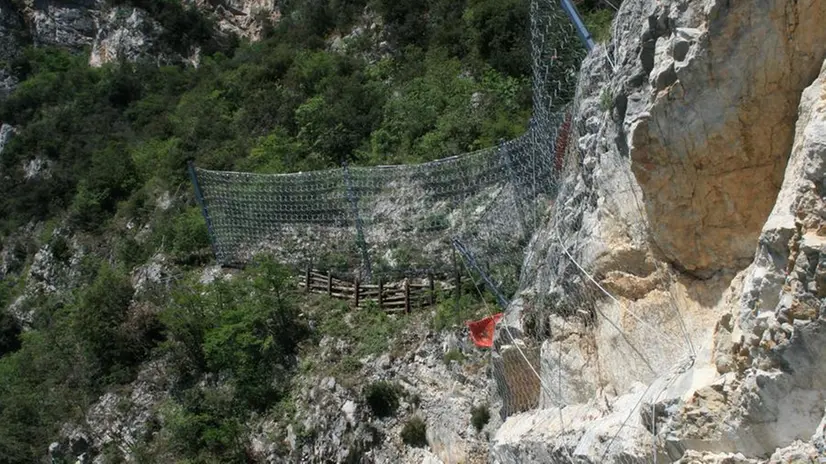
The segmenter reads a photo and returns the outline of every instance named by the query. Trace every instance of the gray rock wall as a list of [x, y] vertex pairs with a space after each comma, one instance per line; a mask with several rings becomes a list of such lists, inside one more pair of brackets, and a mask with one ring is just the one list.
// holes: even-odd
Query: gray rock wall
[[625, 0], [614, 23], [612, 40], [594, 50], [582, 67], [575, 120], [577, 147], [569, 154], [559, 196], [545, 230], [536, 236], [526, 257], [525, 288], [514, 304], [519, 320], [507, 322], [525, 330], [525, 338], [542, 345], [543, 409], [509, 417], [495, 435], [491, 454], [494, 462], [653, 462], [656, 450], [660, 462], [779, 462], [800, 455], [812, 463], [823, 450], [822, 429], [826, 392], [823, 376], [826, 341], [822, 336], [826, 302], [823, 284], [826, 225], [823, 118], [824, 78], [816, 80], [826, 54], [826, 2], [781, 0], [754, 2]]

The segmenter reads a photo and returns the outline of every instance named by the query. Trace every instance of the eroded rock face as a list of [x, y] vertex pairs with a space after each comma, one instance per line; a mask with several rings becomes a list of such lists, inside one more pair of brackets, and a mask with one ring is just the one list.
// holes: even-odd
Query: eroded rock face
[[223, 0], [218, 2], [203, 0], [195, 0], [194, 4], [200, 8], [210, 12], [216, 17], [218, 26], [220, 30], [253, 40], [260, 40], [263, 29], [267, 22], [272, 24], [278, 21], [281, 16], [277, 0]]
[[[155, 42], [162, 31], [162, 27], [142, 10], [135, 8], [126, 8], [116, 7], [105, 13], [102, 18], [93, 43], [89, 62], [90, 66], [100, 66], [105, 63], [121, 58], [130, 61], [148, 57], [154, 48]], [[152, 57], [160, 61], [163, 57], [157, 56]]]
[[[7, 61], [27, 45], [44, 46], [56, 46], [76, 51], [91, 47], [90, 65], [97, 66], [119, 59], [131, 61], [150, 59], [162, 63], [186, 61], [197, 64], [199, 50], [195, 48], [174, 53], [160, 49], [159, 38], [164, 31], [162, 26], [145, 11], [138, 8], [122, 6], [111, 6], [102, 0], [26, 0], [17, 5], [10, 0], [3, 0], [0, 4], [0, 60]], [[193, 4], [215, 18], [219, 31], [255, 40], [260, 39], [265, 25], [277, 22], [281, 18], [276, 0], [230, 0], [214, 2], [195, 0]], [[10, 93], [17, 81], [4, 66], [0, 71], [0, 97]]]
[[[22, 17], [12, 4], [10, 0], [0, 0], [0, 60], [7, 63], [16, 57], [22, 48], [24, 41], [25, 30]], [[18, 81], [10, 72], [5, 63], [0, 69], [0, 99], [5, 98], [12, 90]]]
[[731, 331], [719, 330], [717, 336], [718, 358], [725, 357], [725, 363], [717, 362], [718, 370], [729, 373], [719, 391], [724, 400], [712, 414], [717, 420], [708, 421], [690, 413], [698, 406], [693, 400], [687, 402], [682, 413], [685, 420], [675, 427], [675, 435], [690, 441], [695, 448], [715, 448], [721, 445], [711, 437], [718, 437], [750, 456], [765, 457], [797, 440], [816, 442], [823, 417], [826, 398], [826, 284], [822, 276], [826, 261], [826, 144], [826, 62], [820, 76], [802, 95], [794, 142], [782, 187], [771, 214], [762, 231], [755, 260], [746, 273], [743, 291], [733, 315], [735, 323]]
[[[428, 463], [457, 463], [480, 464], [488, 462], [486, 437], [494, 428], [489, 423], [478, 432], [471, 423], [472, 407], [487, 404], [486, 354], [470, 345], [466, 334], [440, 334], [451, 340], [451, 349], [464, 353], [465, 359], [445, 363], [442, 336], [428, 331], [425, 325], [410, 317], [410, 331], [404, 335], [406, 350], [363, 358], [355, 371], [330, 375], [319, 373], [300, 374], [295, 380], [301, 395], [296, 399], [297, 410], [292, 423], [286, 424], [269, 418], [254, 426], [251, 439], [254, 456], [262, 462], [349, 462], [413, 464]], [[396, 414], [381, 418], [376, 417], [365, 400], [363, 390], [372, 383], [380, 380], [391, 382], [403, 389]], [[319, 343], [320, 352], [316, 361], [332, 367], [353, 349], [343, 340], [325, 336]], [[414, 415], [422, 418], [426, 424], [426, 445], [420, 448], [405, 444], [400, 436], [404, 426]]]
[[103, 4], [102, 0], [63, 0], [59, 1], [39, 0], [27, 0], [25, 13], [31, 21], [31, 35], [35, 45], [49, 45], [63, 47], [78, 50], [90, 45], [96, 34], [97, 26]]
[[[545, 384], [539, 410], [508, 417], [494, 438], [492, 453], [495, 462], [609, 463], [652, 462], [655, 445], [662, 462], [703, 463], [764, 463], [826, 455], [823, 437], [826, 360], [824, 271], [826, 198], [824, 109], [826, 90], [823, 76], [814, 83], [826, 55], [825, 3], [808, 1], [724, 2], [720, 1], [625, 0], [616, 18], [612, 42], [596, 49], [583, 63], [574, 126], [575, 142], [547, 229], [533, 240], [524, 265], [526, 287], [513, 304], [525, 337], [543, 345], [539, 372]], [[627, 418], [633, 433], [615, 422], [614, 416]], [[649, 393], [640, 394], [637, 385], [644, 384]]]
[[137, 379], [117, 390], [106, 393], [89, 407], [81, 424], [65, 424], [61, 431], [62, 440], [49, 445], [49, 456], [53, 462], [108, 462], [100, 452], [108, 446], [118, 449], [128, 455], [129, 448], [141, 440], [144, 435], [154, 433], [159, 426], [158, 406], [170, 396], [168, 392], [170, 379], [166, 364], [161, 359], [146, 364], [137, 375]]
[[0, 123], [0, 155], [2, 153], [6, 145], [7, 145], [14, 135], [15, 131], [14, 127], [8, 124], [4, 124]]
[[[826, 52], [826, 4], [815, 0], [801, 1], [776, 0], [763, 2], [685, 1], [660, 2], [662, 6], [652, 9], [642, 35], [638, 59], [633, 70], [623, 65], [622, 73], [629, 77], [618, 92], [628, 103], [623, 126], [628, 134], [632, 167], [643, 193], [654, 240], [668, 259], [678, 266], [704, 277], [722, 268], [741, 269], [750, 262], [759, 232], [769, 213], [782, 180], [788, 151], [794, 134], [794, 122], [800, 93], [816, 76]], [[686, 8], [698, 11], [686, 16]]]

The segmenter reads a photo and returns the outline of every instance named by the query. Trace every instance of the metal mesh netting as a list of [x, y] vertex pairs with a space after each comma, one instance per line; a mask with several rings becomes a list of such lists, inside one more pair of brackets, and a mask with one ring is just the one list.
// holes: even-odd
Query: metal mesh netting
[[524, 247], [552, 197], [552, 180], [560, 164], [554, 153], [559, 127], [565, 118], [565, 106], [573, 95], [578, 65], [585, 52], [573, 28], [555, 0], [534, 0], [531, 4], [531, 42], [533, 61], [533, 92], [534, 114], [525, 135], [491, 148], [422, 164], [369, 167], [348, 167], [307, 173], [265, 174], [196, 170], [217, 260], [224, 265], [243, 265], [259, 252], [266, 251], [298, 267], [313, 266], [345, 273], [358, 269], [361, 279], [387, 274], [406, 275], [452, 270], [452, 239], [462, 239], [469, 251], [484, 259], [485, 268], [501, 284], [515, 290]]
[[[577, 182], [559, 182], [563, 175], [583, 181], [579, 122], [583, 120], [574, 101], [579, 66], [585, 51], [557, 0], [531, 0], [531, 38], [533, 73], [533, 116], [526, 134], [496, 147], [418, 165], [343, 168], [316, 172], [273, 175], [196, 170], [217, 259], [221, 264], [244, 264], [257, 252], [268, 251], [287, 263], [348, 272], [358, 269], [361, 277], [455, 272], [454, 251], [458, 249], [462, 267], [494, 292], [501, 306], [507, 307], [492, 353], [493, 398], [501, 419], [517, 420], [518, 439], [550, 442], [546, 462], [581, 462], [576, 453], [607, 456], [612, 449], [626, 449], [633, 440], [644, 436], [646, 450], [615, 454], [614, 462], [655, 462], [662, 437], [657, 438], [656, 403], [694, 356], [674, 296], [664, 291], [660, 302], [639, 302], [613, 294], [576, 261], [587, 245], [579, 242], [584, 210], [596, 201], [593, 189], [576, 189]], [[517, 288], [528, 288], [514, 304], [508, 303]], [[592, 438], [582, 437], [582, 423], [590, 423]], [[525, 256], [526, 248], [540, 254]]]
[[[600, 189], [582, 186], [598, 181], [586, 165], [587, 140], [594, 140], [583, 127], [590, 114], [582, 114], [576, 98], [567, 117], [560, 122], [559, 132], [567, 135], [554, 140], [555, 159], [565, 163], [555, 166], [546, 191], [553, 192], [553, 204], [547, 214], [540, 215], [540, 232], [532, 236], [523, 263], [519, 294], [506, 304], [507, 310], [499, 324], [491, 360], [493, 404], [501, 421], [508, 421], [495, 444], [498, 459], [518, 461], [529, 456], [535, 462], [565, 463], [594, 462], [633, 464], [671, 462], [665, 434], [660, 429], [664, 409], [676, 403], [669, 390], [675, 383], [688, 381], [682, 376], [697, 357], [680, 310], [683, 305], [678, 285], [669, 279], [668, 269], [652, 264], [644, 280], [632, 275], [621, 292], [606, 284], [605, 276], [596, 276], [579, 262], [590, 253], [585, 222], [597, 204]], [[485, 278], [487, 254], [483, 252], [463, 256], [467, 271]], [[625, 164], [603, 162], [601, 168], [608, 176], [632, 175]], [[630, 206], [640, 218], [646, 217], [641, 203]], [[471, 244], [486, 244], [486, 240], [466, 240]], [[499, 212], [497, 219], [516, 218]]]

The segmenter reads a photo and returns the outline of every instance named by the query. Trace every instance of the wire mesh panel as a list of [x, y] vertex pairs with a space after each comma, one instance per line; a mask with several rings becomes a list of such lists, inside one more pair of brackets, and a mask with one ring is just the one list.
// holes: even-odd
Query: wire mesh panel
[[[369, 167], [350, 166], [318, 172], [273, 175], [195, 170], [202, 188], [204, 209], [210, 220], [216, 257], [221, 264], [242, 264], [263, 250], [290, 264], [359, 273], [362, 279], [454, 272], [454, 248], [473, 274], [481, 278], [507, 309], [492, 352], [492, 382], [499, 404], [500, 419], [527, 417], [518, 428], [555, 444], [549, 462], [577, 462], [575, 455], [588, 442], [603, 454], [625, 438], [647, 433], [653, 442], [656, 432], [653, 405], [693, 355], [677, 307], [664, 290], [661, 302], [650, 299], [643, 303], [614, 295], [577, 261], [587, 244], [580, 243], [583, 213], [595, 200], [592, 188], [582, 188], [579, 142], [584, 123], [575, 101], [577, 72], [585, 50], [557, 0], [531, 0], [531, 33], [533, 116], [525, 135], [487, 149], [422, 164]], [[593, 423], [592, 432], [601, 439], [585, 440], [576, 424]], [[516, 304], [507, 304], [517, 289], [530, 287], [533, 292], [522, 292]], [[606, 375], [608, 365], [623, 365], [621, 373]], [[605, 384], [622, 390], [606, 394]], [[569, 179], [560, 183], [562, 172]]]
[[353, 166], [315, 172], [271, 175], [195, 169], [203, 195], [204, 212], [210, 219], [216, 259], [223, 265], [242, 265], [264, 250], [295, 266], [311, 265], [346, 272], [355, 270], [368, 280], [374, 274], [405, 274], [452, 270], [452, 239], [459, 237], [502, 287], [515, 290], [525, 244], [538, 225], [540, 214], [546, 209], [553, 195], [553, 177], [558, 169], [554, 154], [560, 126], [565, 117], [565, 105], [573, 95], [577, 66], [584, 53], [574, 30], [555, 0], [534, 0], [531, 5], [531, 35], [534, 115], [525, 134], [488, 149], [416, 165], [365, 167]]
[[204, 205], [211, 221], [216, 258], [220, 264], [237, 265], [248, 262], [254, 255], [263, 251], [272, 252], [286, 262], [310, 262], [317, 256], [341, 251], [348, 256], [354, 243], [354, 226], [347, 200], [342, 172], [337, 170], [278, 175], [225, 172], [196, 169], [198, 180], [202, 187]]
[[[525, 135], [484, 150], [416, 165], [365, 167], [352, 166], [317, 172], [273, 175], [197, 170], [218, 261], [223, 264], [243, 264], [263, 250], [290, 264], [361, 273], [361, 278], [455, 272], [454, 248], [469, 271], [482, 278], [506, 310], [492, 353], [492, 381], [501, 419], [525, 420], [514, 428], [528, 434], [533, 432], [554, 445], [547, 462], [577, 462], [576, 452], [595, 454], [582, 446], [595, 446], [604, 457], [615, 444], [643, 430], [654, 443], [656, 435], [655, 403], [694, 355], [673, 296], [666, 290], [642, 303], [615, 295], [576, 260], [588, 245], [580, 242], [584, 211], [596, 201], [593, 188], [585, 188], [579, 141], [585, 131], [575, 98], [578, 68], [585, 50], [557, 0], [531, 0], [531, 35], [533, 115]], [[595, 439], [589, 441], [574, 432], [581, 423], [589, 423]], [[517, 289], [531, 287], [512, 305], [507, 304]], [[620, 374], [607, 375], [609, 365], [623, 365]], [[621, 389], [608, 395], [605, 384]], [[626, 462], [645, 462], [633, 456]]]

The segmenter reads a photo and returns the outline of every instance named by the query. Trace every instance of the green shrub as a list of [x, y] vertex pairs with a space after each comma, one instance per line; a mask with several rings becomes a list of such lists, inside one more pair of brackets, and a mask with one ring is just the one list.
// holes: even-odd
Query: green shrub
[[82, 292], [78, 302], [70, 308], [67, 316], [71, 317], [73, 333], [84, 348], [88, 360], [99, 369], [103, 375], [104, 384], [128, 380], [132, 369], [146, 354], [139, 343], [144, 334], [140, 333], [131, 333], [126, 329], [127, 313], [133, 294], [133, 289], [128, 275], [104, 263], [98, 272], [94, 282]]
[[121, 264], [127, 269], [131, 269], [145, 262], [149, 257], [149, 252], [146, 246], [140, 243], [132, 237], [124, 235], [116, 238], [114, 249], [116, 261]]
[[72, 251], [66, 239], [61, 235], [53, 234], [49, 242], [49, 247], [54, 258], [59, 262], [64, 264], [68, 264], [72, 256]]
[[299, 319], [288, 270], [270, 259], [261, 259], [241, 275], [228, 282], [219, 281], [206, 288], [186, 289], [176, 292], [170, 305], [162, 314], [161, 318], [171, 338], [164, 346], [174, 360], [174, 368], [183, 376], [190, 378], [204, 372], [226, 375], [235, 385], [235, 399], [246, 408], [261, 409], [277, 401], [289, 383], [284, 370], [294, 367], [298, 344], [309, 334], [306, 325]]
[[420, 416], [414, 416], [406, 422], [401, 433], [401, 437], [404, 443], [410, 446], [425, 448], [428, 444], [426, 434], [426, 423]]
[[612, 11], [607, 9], [596, 9], [585, 13], [584, 14], [583, 21], [591, 34], [595, 41], [601, 43], [610, 40], [612, 23], [614, 15]]
[[368, 405], [375, 416], [382, 418], [394, 415], [399, 405], [399, 399], [401, 392], [401, 387], [395, 384], [385, 381], [379, 381], [368, 385], [365, 389], [364, 396]]
[[[20, 336], [22, 329], [18, 321], [4, 310], [0, 310], [0, 358], [7, 353], [16, 351], [20, 348], [21, 344]], [[0, 285], [4, 285], [6, 284], [0, 281]]]
[[464, 325], [466, 321], [473, 320], [484, 315], [486, 311], [483, 303], [479, 301], [475, 295], [466, 293], [461, 298], [458, 302], [453, 298], [442, 302], [437, 306], [435, 315], [432, 324], [434, 330], [438, 332], [448, 329]]
[[210, 241], [206, 224], [201, 211], [199, 207], [191, 207], [174, 219], [172, 227], [173, 229], [172, 252], [176, 259], [186, 263], [194, 263], [195, 257], [198, 253], [206, 249], [210, 246]]
[[[232, 398], [220, 389], [200, 389], [195, 388], [183, 391], [177, 402], [167, 402], [161, 409], [164, 420], [164, 431], [173, 449], [182, 456], [191, 458], [197, 462], [243, 462], [242, 434], [244, 433], [244, 427], [235, 411]], [[210, 455], [220, 458], [216, 461], [203, 459]]]
[[486, 405], [480, 405], [472, 407], [471, 412], [471, 422], [475, 429], [480, 432], [489, 421], [490, 417], [489, 407]]
[[[394, 318], [378, 308], [378, 305], [371, 301], [357, 311], [353, 312], [349, 309], [348, 305], [338, 300], [333, 301], [327, 300], [328, 305], [317, 313], [322, 319], [319, 325], [319, 335], [325, 335], [345, 340], [352, 346], [352, 355], [357, 358], [381, 353], [387, 351], [392, 339], [405, 323], [404, 318]], [[347, 313], [351, 314], [350, 325], [343, 320]]]
[[451, 349], [444, 354], [443, 359], [445, 364], [449, 365], [452, 361], [456, 361], [457, 363], [461, 363], [465, 358], [464, 354], [460, 350], [456, 349]]
[[409, 400], [410, 404], [417, 408], [421, 405], [421, 398], [419, 394], [415, 393], [410, 396]]
[[613, 106], [613, 98], [611, 90], [605, 87], [600, 94], [600, 99], [599, 106], [602, 111], [610, 111]]

